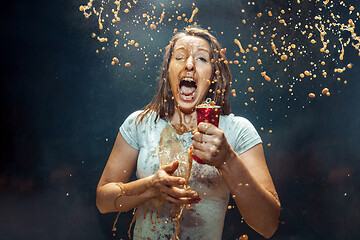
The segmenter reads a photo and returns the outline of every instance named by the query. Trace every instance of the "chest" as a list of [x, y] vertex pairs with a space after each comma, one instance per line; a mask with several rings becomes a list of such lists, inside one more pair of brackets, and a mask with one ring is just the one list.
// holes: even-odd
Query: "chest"
[[209, 197], [217, 195], [222, 195], [228, 193], [228, 190], [216, 168], [208, 165], [199, 164], [188, 157], [188, 150], [192, 144], [192, 133], [188, 132], [181, 135], [177, 134], [174, 128], [169, 124], [153, 127], [141, 133], [140, 148], [137, 166], [137, 178], [143, 178], [154, 174], [163, 166], [169, 164], [175, 161], [179, 161], [179, 167], [173, 174], [177, 176], [185, 177], [190, 167], [190, 186], [196, 191], [198, 191], [201, 197]]

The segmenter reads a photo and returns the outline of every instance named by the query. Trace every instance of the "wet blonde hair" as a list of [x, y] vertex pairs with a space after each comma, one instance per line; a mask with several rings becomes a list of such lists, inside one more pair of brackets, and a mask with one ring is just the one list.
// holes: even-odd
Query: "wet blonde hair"
[[225, 54], [221, 50], [221, 46], [215, 37], [206, 30], [197, 26], [189, 26], [174, 35], [170, 41], [169, 45], [164, 49], [166, 50], [164, 58], [156, 92], [150, 103], [144, 108], [142, 113], [138, 116], [137, 123], [141, 123], [144, 118], [148, 113], [153, 112], [157, 113], [156, 114], [155, 122], [160, 118], [166, 120], [170, 120], [175, 111], [176, 103], [171, 89], [168, 70], [174, 47], [177, 41], [181, 38], [187, 36], [195, 36], [203, 38], [209, 43], [210, 49], [210, 57], [213, 70], [212, 73], [212, 81], [207, 94], [205, 98], [211, 98], [216, 105], [221, 106], [221, 115], [229, 115], [231, 111], [229, 100], [229, 94], [232, 77], [230, 69], [227, 64]]

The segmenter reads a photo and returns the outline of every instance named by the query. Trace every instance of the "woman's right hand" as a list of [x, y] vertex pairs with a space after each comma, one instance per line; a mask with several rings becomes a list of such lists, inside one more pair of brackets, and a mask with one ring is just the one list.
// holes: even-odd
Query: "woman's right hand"
[[198, 203], [201, 199], [199, 195], [196, 191], [189, 189], [182, 188], [186, 182], [185, 178], [172, 176], [172, 175], [179, 166], [179, 161], [174, 162], [164, 166], [157, 171], [152, 177], [152, 189], [155, 195], [158, 199], [167, 201], [171, 203], [180, 205], [183, 204], [187, 204]]

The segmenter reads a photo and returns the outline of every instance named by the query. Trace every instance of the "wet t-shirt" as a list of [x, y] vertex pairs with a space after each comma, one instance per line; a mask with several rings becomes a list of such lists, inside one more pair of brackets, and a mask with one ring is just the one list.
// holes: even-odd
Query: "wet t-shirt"
[[[177, 223], [176, 217], [180, 212], [181, 206], [174, 206], [173, 204], [165, 203], [154, 200], [140, 206], [137, 214], [133, 237], [134, 240], [143, 239], [170, 239], [174, 234], [178, 223], [180, 227], [179, 239], [221, 239], [225, 215], [229, 199], [230, 193], [224, 181], [215, 167], [203, 164], [192, 161], [190, 181], [191, 188], [199, 193], [202, 200], [198, 203], [183, 209], [180, 220]], [[127, 118], [120, 128], [120, 132], [123, 137], [131, 146], [139, 151], [137, 163], [137, 178], [143, 178], [155, 174], [160, 167], [175, 161], [179, 161], [179, 166], [173, 175], [185, 177], [189, 167], [188, 156], [188, 150], [192, 143], [192, 139], [193, 134], [189, 132], [179, 135], [169, 121], [159, 119], [155, 122], [155, 113], [148, 114], [140, 124], [136, 125], [136, 118], [142, 111], [136, 111]], [[219, 127], [224, 133], [227, 140], [236, 153], [240, 154], [260, 143], [261, 139], [256, 130], [253, 126], [247, 119], [230, 114], [226, 116], [220, 116]]]

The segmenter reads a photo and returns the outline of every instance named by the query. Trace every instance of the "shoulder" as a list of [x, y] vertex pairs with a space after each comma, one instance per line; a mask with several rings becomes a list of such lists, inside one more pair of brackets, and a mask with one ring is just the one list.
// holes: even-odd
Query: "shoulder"
[[151, 129], [156, 128], [156, 129], [160, 126], [164, 125], [165, 121], [161, 119], [156, 119], [157, 114], [155, 113], [157, 112], [151, 111], [146, 112], [143, 110], [137, 110], [129, 115], [125, 120], [120, 127], [120, 131], [124, 131], [125, 130], [135, 132], [140, 132], [144, 133], [144, 131], [150, 131]]
[[237, 116], [232, 114], [225, 116], [221, 116], [219, 126], [223, 131], [230, 144], [239, 155], [257, 144], [261, 143], [262, 141], [257, 131], [251, 122], [247, 119], [243, 117]]
[[253, 124], [247, 119], [243, 117], [239, 116], [236, 116], [232, 113], [228, 115], [224, 115], [220, 116], [220, 128], [223, 127], [224, 129], [229, 128], [243, 129], [254, 128]]
[[147, 131], [149, 131], [153, 128], [152, 124], [154, 124], [154, 120], [156, 115], [150, 112], [144, 116], [144, 117], [141, 122], [140, 120], [142, 116], [140, 115], [144, 113], [141, 109], [130, 114], [125, 120], [120, 127], [119, 130], [122, 136], [129, 145], [138, 150], [141, 148], [143, 139], [144, 139], [144, 134], [146, 135]]
[[[144, 110], [137, 110], [132, 113], [125, 119], [124, 123], [139, 125], [138, 124], [140, 125], [147, 122], [154, 122], [156, 117], [156, 113], [152, 111], [148, 112], [145, 116], [144, 114], [145, 114]], [[143, 120], [141, 122], [140, 120], [143, 116]]]
[[142, 110], [138, 110], [134, 112], [129, 115], [124, 122], [128, 122], [130, 124], [135, 123], [134, 120], [135, 122], [138, 117], [142, 112]]

